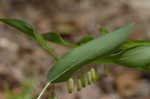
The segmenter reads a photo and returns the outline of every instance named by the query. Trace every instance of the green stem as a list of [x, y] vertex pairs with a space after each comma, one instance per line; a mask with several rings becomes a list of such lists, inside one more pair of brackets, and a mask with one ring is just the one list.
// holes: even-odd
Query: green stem
[[53, 50], [55, 49], [50, 48], [48, 44], [40, 35], [36, 35], [36, 40], [34, 37], [33, 39], [43, 48], [56, 60], [58, 60], [59, 59], [55, 51]]
[[[56, 61], [59, 59], [57, 55], [54, 50], [55, 49], [53, 49], [49, 47], [47, 42], [40, 36], [38, 35], [36, 40], [39, 45], [43, 47], [41, 48], [44, 48], [46, 51], [47, 49], [47, 51], [54, 59]], [[40, 93], [37, 99], [41, 99], [42, 96], [50, 84], [50, 82], [48, 82], [44, 87]]]
[[41, 99], [42, 96], [48, 87], [51, 83], [49, 81], [44, 87], [37, 98], [37, 99]]

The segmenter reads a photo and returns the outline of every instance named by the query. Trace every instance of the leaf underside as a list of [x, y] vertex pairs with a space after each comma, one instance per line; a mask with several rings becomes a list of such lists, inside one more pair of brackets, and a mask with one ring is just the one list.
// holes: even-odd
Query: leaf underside
[[49, 82], [61, 82], [67, 80], [73, 73], [79, 69], [84, 65], [92, 61], [98, 57], [101, 57], [110, 53], [116, 48], [118, 48], [122, 43], [126, 41], [128, 37], [130, 32], [131, 32], [133, 25], [130, 24], [113, 32], [106, 34], [91, 41], [87, 42], [87, 43], [82, 45], [78, 47], [73, 49], [67, 53], [58, 60], [49, 71], [48, 73], [48, 77], [47, 78]]

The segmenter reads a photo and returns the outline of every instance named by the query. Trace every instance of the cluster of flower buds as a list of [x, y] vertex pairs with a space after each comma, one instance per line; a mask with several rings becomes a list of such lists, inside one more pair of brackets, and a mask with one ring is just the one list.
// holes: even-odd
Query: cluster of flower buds
[[[97, 81], [99, 78], [98, 72], [97, 72], [95, 68], [91, 68], [85, 75], [83, 74], [82, 74], [77, 78], [76, 83], [77, 87], [77, 91], [79, 91], [83, 88], [84, 88], [88, 85], [92, 84], [92, 83]], [[74, 89], [74, 82], [73, 78], [71, 78], [67, 81], [67, 85], [68, 93], [72, 93]]]

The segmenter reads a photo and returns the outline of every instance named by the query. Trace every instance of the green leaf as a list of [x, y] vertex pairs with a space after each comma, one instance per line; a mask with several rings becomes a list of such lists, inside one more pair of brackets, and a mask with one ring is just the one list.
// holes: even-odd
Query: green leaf
[[[122, 53], [130, 49], [137, 47], [146, 45], [150, 45], [150, 41], [146, 40], [135, 40], [131, 41], [127, 41], [121, 45], [119, 45], [121, 46], [117, 49], [111, 54], [102, 58], [98, 58], [91, 62], [91, 64], [98, 64], [102, 63], [109, 64], [115, 64], [114, 59], [116, 58]], [[114, 55], [113, 56], [113, 57], [110, 56]]]
[[[150, 54], [149, 49], [150, 51], [150, 46], [149, 41], [139, 41], [138, 40], [139, 44], [137, 44], [133, 47], [129, 47], [129, 49], [127, 49], [118, 54], [111, 55], [111, 54], [102, 58], [99, 58], [91, 62], [91, 64], [98, 64], [102, 63], [109, 64], [116, 64], [126, 67], [128, 67], [136, 69], [150, 71]], [[141, 43], [144, 42], [146, 43]]]
[[32, 37], [35, 37], [35, 34], [33, 33], [33, 29], [31, 25], [24, 22], [20, 20], [16, 19], [10, 19], [4, 18], [0, 18], [0, 21], [5, 23], [21, 31], [22, 32], [23, 32]]
[[54, 53], [53, 49], [49, 47], [47, 43], [42, 37], [43, 36], [41, 36], [34, 32], [34, 31], [31, 25], [24, 22], [20, 20], [16, 19], [1, 18], [0, 17], [0, 22], [6, 23], [7, 24], [19, 30], [29, 36], [34, 40], [43, 48], [46, 50], [47, 50], [47, 52], [51, 55], [56, 59], [57, 59], [56, 55]]
[[76, 47], [76, 45], [69, 43], [63, 40], [63, 38], [56, 32], [49, 32], [42, 34], [43, 38], [48, 41], [61, 45], [69, 47]]
[[113, 32], [106, 34], [91, 41], [90, 41], [87, 43], [76, 48], [75, 48], [68, 52], [57, 61], [49, 71], [48, 73], [48, 77], [47, 78], [49, 82], [53, 82], [52, 83], [65, 81], [72, 76], [73, 73], [79, 69], [84, 65], [89, 63], [90, 62], [94, 60], [98, 57], [101, 57], [110, 53], [120, 45], [127, 40], [128, 37], [130, 32], [131, 32], [133, 26], [134, 25], [130, 24]]
[[42, 35], [45, 40], [53, 42], [58, 44], [65, 45], [66, 43], [60, 35], [56, 32], [47, 32], [43, 34]]
[[84, 44], [94, 39], [95, 38], [89, 35], [87, 35], [85, 36], [79, 40], [80, 41], [76, 44], [80, 45]]

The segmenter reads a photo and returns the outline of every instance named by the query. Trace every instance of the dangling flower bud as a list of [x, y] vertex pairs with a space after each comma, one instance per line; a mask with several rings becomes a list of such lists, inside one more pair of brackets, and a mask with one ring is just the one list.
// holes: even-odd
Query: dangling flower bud
[[92, 82], [92, 74], [90, 70], [89, 72], [88, 70], [87, 75], [88, 84], [91, 84]]
[[81, 79], [78, 79], [77, 82], [77, 91], [80, 91], [82, 88], [82, 83]]
[[73, 91], [74, 83], [73, 78], [71, 78], [67, 81], [67, 85], [68, 93], [72, 93]]
[[83, 73], [80, 77], [82, 85], [82, 87], [86, 87], [86, 80], [84, 76], [84, 75]]
[[90, 73], [91, 71], [92, 82], [95, 82], [97, 80], [97, 76], [96, 73], [97, 75], [95, 68], [91, 68]]

